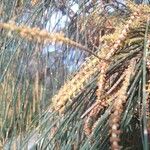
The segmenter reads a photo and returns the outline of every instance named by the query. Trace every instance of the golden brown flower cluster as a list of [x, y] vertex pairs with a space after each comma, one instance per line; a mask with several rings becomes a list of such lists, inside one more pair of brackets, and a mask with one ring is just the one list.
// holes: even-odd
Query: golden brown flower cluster
[[16, 31], [15, 32], [19, 33], [20, 36], [27, 39], [31, 41], [35, 40], [39, 42], [40, 43], [49, 43], [54, 42], [68, 44], [68, 45], [76, 47], [80, 49], [87, 50], [87, 48], [76, 42], [69, 39], [65, 37], [64, 36], [62, 33], [49, 33], [48, 31], [44, 30], [40, 30], [40, 29], [35, 27], [33, 28], [28, 27], [24, 25], [17, 26], [16, 24], [12, 23], [0, 23], [0, 28], [2, 28], [8, 30], [9, 30], [9, 34], [11, 30], [12, 31]]
[[[87, 118], [85, 121], [84, 126], [84, 131], [86, 135], [87, 136], [89, 136], [92, 132], [93, 130], [93, 126], [96, 121], [97, 120], [99, 116], [98, 116], [101, 110], [108, 106], [107, 102], [105, 99], [99, 102], [97, 102], [97, 105], [93, 108], [95, 109], [92, 109]], [[95, 126], [94, 127], [95, 129]]]
[[89, 114], [86, 120], [85, 121], [84, 130], [86, 135], [90, 135], [92, 131], [92, 127], [94, 123], [98, 118], [98, 115], [101, 110], [105, 107], [108, 106], [108, 102], [105, 100], [101, 100], [102, 95], [104, 95], [105, 91], [104, 92], [105, 88], [106, 78], [106, 73], [109, 67], [109, 61], [105, 61], [108, 60], [111, 58], [121, 45], [121, 43], [125, 40], [130, 29], [129, 30], [131, 23], [132, 25], [133, 20], [138, 17], [138, 12], [136, 12], [132, 14], [129, 20], [122, 31], [118, 39], [115, 43], [110, 49], [109, 53], [102, 52], [103, 56], [106, 60], [101, 60], [99, 65], [100, 73], [98, 79], [97, 100], [97, 106], [95, 106]]
[[[128, 31], [129, 33], [130, 27], [131, 25], [135, 18], [136, 20], [137, 16], [138, 18], [139, 16], [138, 12], [134, 12], [133, 15], [131, 15], [130, 19], [128, 21], [117, 40], [114, 44], [112, 48], [111, 47], [109, 53], [107, 53], [107, 54], [103, 56], [106, 60], [109, 60], [116, 52], [121, 45], [124, 40], [126, 39], [127, 35]], [[100, 63], [100, 74], [98, 80], [98, 86], [97, 95], [98, 101], [103, 93], [102, 91], [105, 89], [105, 84], [106, 72], [109, 66], [107, 61], [103, 60]]]
[[[75, 98], [78, 94], [84, 87], [89, 80], [92, 75], [98, 70], [98, 67], [94, 65], [96, 65], [98, 61], [98, 59], [92, 59], [91, 58], [90, 63], [86, 63], [86, 65], [83, 65], [81, 70], [71, 79], [73, 80], [70, 80], [67, 82], [65, 84], [59, 91], [57, 95], [55, 95], [52, 99], [54, 109], [57, 111], [59, 110], [61, 113], [64, 109], [65, 105], [69, 99], [71, 102], [71, 99]], [[88, 59], [87, 62], [89, 61]]]
[[134, 60], [136, 59], [132, 59], [129, 66], [125, 71], [124, 74], [125, 72], [125, 78], [122, 85], [121, 89], [118, 92], [118, 97], [115, 99], [113, 107], [114, 107], [113, 113], [111, 114], [110, 119], [111, 135], [110, 141], [111, 143], [111, 149], [114, 150], [118, 150], [120, 149], [119, 142], [120, 140], [119, 135], [120, 137], [119, 123], [121, 119], [121, 115], [123, 111], [123, 105], [126, 101], [127, 97], [127, 90], [130, 83], [131, 76], [133, 75], [134, 70], [136, 61]]

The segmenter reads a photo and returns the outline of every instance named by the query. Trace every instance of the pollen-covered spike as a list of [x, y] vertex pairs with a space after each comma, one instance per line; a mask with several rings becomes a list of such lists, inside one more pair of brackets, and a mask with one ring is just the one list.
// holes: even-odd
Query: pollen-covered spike
[[[78, 73], [74, 76], [72, 80], [68, 81], [58, 93], [55, 97], [53, 97], [52, 101], [54, 105], [53, 106], [56, 111], [58, 111], [62, 108], [66, 108], [64, 107], [69, 99], [72, 99], [81, 92], [82, 88], [84, 88], [84, 87], [92, 75], [96, 73], [99, 69], [100, 73], [98, 79], [98, 83], [97, 98], [98, 102], [103, 93], [105, 88], [106, 73], [109, 67], [110, 63], [111, 62], [105, 60], [108, 60], [114, 55], [121, 44], [126, 37], [129, 30], [129, 25], [128, 26], [126, 25], [121, 34], [116, 41], [114, 45], [109, 51], [110, 46], [107, 45], [97, 53], [98, 57], [102, 58], [102, 60], [100, 62], [99, 59], [92, 56], [93, 57], [88, 58], [86, 62], [83, 65]], [[132, 25], [132, 24], [130, 25], [131, 27]], [[60, 101], [62, 102], [59, 102]]]
[[89, 136], [92, 132], [93, 129], [92, 129], [95, 122], [97, 121], [98, 117], [99, 114], [101, 110], [108, 106], [108, 104], [106, 100], [104, 98], [102, 101], [96, 102], [97, 104], [91, 111], [88, 116], [86, 120], [85, 118], [84, 127], [84, 129], [86, 136]]
[[[130, 80], [132, 75], [134, 71], [136, 61], [135, 60], [134, 58], [133, 60], [131, 60], [130, 64], [127, 69], [126, 69], [124, 73], [125, 75], [125, 76], [122, 86], [118, 92], [118, 97], [115, 99], [113, 107], [113, 112], [110, 117], [111, 136], [110, 139], [111, 145], [111, 149], [114, 150], [115, 150], [117, 145], [118, 148], [116, 149], [120, 149], [119, 143], [120, 139], [120, 133], [119, 124], [121, 119], [121, 115], [123, 111], [123, 105], [126, 101], [127, 97], [127, 90], [130, 83]], [[115, 144], [115, 148], [114, 146]]]

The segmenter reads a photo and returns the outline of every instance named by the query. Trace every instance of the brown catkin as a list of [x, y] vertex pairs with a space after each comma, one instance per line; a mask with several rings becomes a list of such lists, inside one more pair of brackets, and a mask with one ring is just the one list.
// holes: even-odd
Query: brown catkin
[[136, 12], [132, 14], [129, 20], [122, 31], [118, 39], [114, 44], [112, 48], [111, 48], [109, 53], [102, 52], [103, 56], [106, 60], [101, 60], [99, 66], [100, 72], [100, 76], [99, 74], [97, 85], [98, 83], [97, 96], [97, 106], [96, 106], [93, 108], [88, 116], [89, 117], [85, 120], [84, 127], [85, 134], [88, 136], [91, 134], [92, 130], [93, 122], [95, 122], [97, 118], [97, 116], [101, 109], [104, 108], [104, 105], [101, 104], [105, 103], [105, 107], [107, 105], [106, 101], [101, 101], [101, 97], [104, 93], [105, 86], [106, 80], [106, 73], [109, 67], [109, 61], [105, 61], [108, 60], [115, 54], [115, 53], [121, 45], [122, 42], [126, 39], [128, 31], [130, 30], [129, 28], [133, 21], [138, 15], [138, 12]]
[[114, 150], [120, 150], [120, 144], [119, 146], [120, 136], [119, 138], [120, 134], [119, 123], [121, 119], [121, 115], [123, 111], [123, 105], [126, 101], [127, 97], [127, 90], [130, 83], [130, 81], [132, 74], [134, 71], [135, 64], [135, 60], [133, 60], [135, 59], [131, 60], [129, 67], [126, 69], [124, 73], [125, 73], [125, 78], [124, 80], [121, 88], [118, 92], [118, 96], [114, 102], [113, 108], [114, 106], [113, 112], [110, 117], [111, 136], [110, 139], [111, 145], [111, 149]]
[[97, 102], [97, 104], [91, 111], [88, 116], [85, 120], [84, 125], [84, 131], [86, 136], [88, 136], [92, 133], [92, 129], [93, 125], [98, 118], [98, 114], [99, 114], [101, 110], [107, 106], [108, 106], [108, 105], [105, 99], [103, 101], [99, 102]]
[[[119, 37], [118, 38], [118, 39], [110, 49], [109, 53], [105, 53], [104, 58], [107, 60], [109, 60], [116, 52], [121, 45], [124, 40], [125, 40], [130, 29], [130, 27], [135, 18], [139, 16], [139, 13], [138, 12], [134, 12], [131, 16], [124, 28], [121, 33]], [[109, 63], [107, 61], [103, 60], [100, 63], [100, 74], [98, 78], [98, 85], [97, 96], [97, 100], [99, 101], [101, 96], [104, 92], [106, 80], [106, 73], [108, 69], [109, 65]]]
[[67, 44], [71, 46], [78, 47], [76, 48], [82, 49], [86, 51], [90, 51], [87, 48], [80, 44], [76, 42], [71, 40], [68, 38], [64, 37], [64, 34], [62, 33], [50, 33], [47, 31], [43, 29], [44, 30], [41, 30], [38, 28], [37, 27], [31, 28], [27, 26], [23, 25], [18, 26], [14, 23], [0, 23], [0, 28], [2, 28], [10, 31], [19, 33], [21, 37], [25, 38], [31, 41], [36, 40], [40, 43], [47, 43], [54, 42]]

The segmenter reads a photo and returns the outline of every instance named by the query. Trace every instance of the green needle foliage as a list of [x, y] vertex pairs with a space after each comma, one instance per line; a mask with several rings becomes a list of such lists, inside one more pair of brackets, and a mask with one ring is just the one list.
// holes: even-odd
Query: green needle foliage
[[150, 137], [150, 74], [150, 7], [148, 2], [115, 1], [63, 0], [30, 0], [0, 0], [0, 104], [0, 149], [20, 149], [65, 150], [105, 150], [109, 149], [116, 150], [123, 149], [127, 150], [131, 149], [148, 150]]

